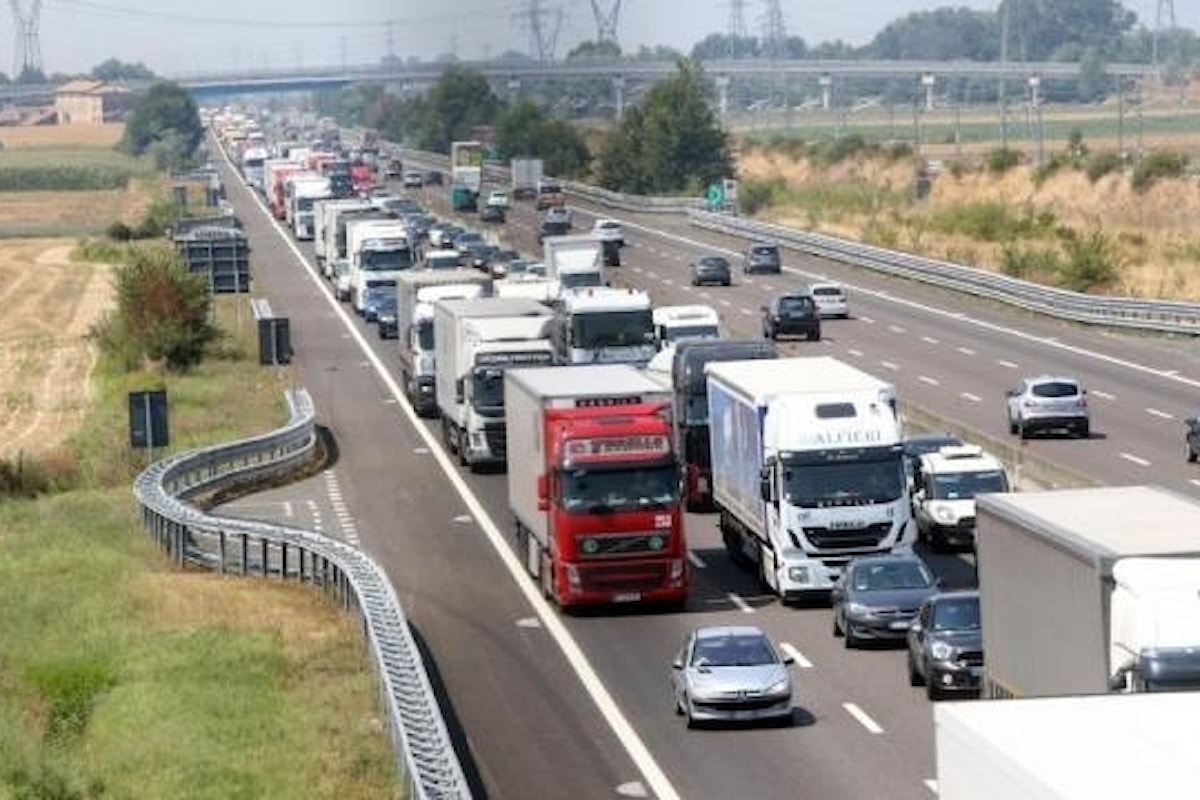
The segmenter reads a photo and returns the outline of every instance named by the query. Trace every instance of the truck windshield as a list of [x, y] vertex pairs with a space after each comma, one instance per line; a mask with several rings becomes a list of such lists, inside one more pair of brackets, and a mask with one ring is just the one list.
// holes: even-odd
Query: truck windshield
[[560, 274], [559, 278], [559, 282], [562, 288], [568, 289], [580, 287], [598, 287], [602, 285], [600, 273], [596, 271], [587, 271], [583, 272], [569, 272]]
[[651, 312], [647, 310], [634, 311], [585, 313], [574, 315], [572, 319], [572, 342], [574, 347], [588, 349], [652, 344], [654, 340], [654, 330]]
[[599, 468], [581, 468], [564, 470], [562, 474], [562, 507], [569, 513], [610, 513], [661, 508], [678, 503], [679, 473], [674, 465], [665, 464], [645, 467]]
[[412, 254], [408, 247], [381, 250], [367, 250], [362, 253], [361, 262], [363, 271], [389, 271], [409, 269], [412, 265]]
[[493, 415], [502, 412], [504, 407], [504, 369], [495, 367], [479, 367], [473, 373], [472, 404], [476, 411], [485, 414]]
[[710, 325], [695, 325], [691, 326], [676, 326], [663, 329], [663, 341], [667, 343], [673, 343], [684, 339], [715, 338], [719, 336], [719, 332], [716, 326]]
[[897, 501], [905, 492], [905, 480], [900, 459], [898, 455], [884, 460], [814, 463], [786, 463], [784, 472], [785, 498], [789, 504], [810, 508], [879, 504]]
[[302, 197], [297, 199], [297, 210], [302, 211], [312, 211], [314, 206], [315, 198]]
[[1007, 480], [1004, 473], [998, 469], [980, 472], [949, 473], [929, 475], [928, 490], [930, 499], [940, 499], [949, 500], [974, 498], [978, 493], [1004, 492], [1008, 490]]

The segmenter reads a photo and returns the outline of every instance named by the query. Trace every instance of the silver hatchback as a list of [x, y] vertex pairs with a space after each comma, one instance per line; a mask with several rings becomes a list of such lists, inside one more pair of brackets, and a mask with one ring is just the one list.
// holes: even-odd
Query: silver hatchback
[[1084, 439], [1090, 435], [1091, 419], [1084, 386], [1076, 378], [1048, 375], [1024, 378], [1018, 386], [1006, 392], [1007, 419], [1009, 432], [1025, 439], [1036, 433], [1052, 431], [1062, 431]]
[[792, 717], [792, 683], [788, 667], [792, 660], [790, 656], [781, 655], [762, 630], [754, 626], [711, 626], [698, 628], [689, 634], [673, 664], [672, 687], [676, 713], [686, 716], [689, 728], [702, 721], [749, 721], [769, 719], [786, 722]]

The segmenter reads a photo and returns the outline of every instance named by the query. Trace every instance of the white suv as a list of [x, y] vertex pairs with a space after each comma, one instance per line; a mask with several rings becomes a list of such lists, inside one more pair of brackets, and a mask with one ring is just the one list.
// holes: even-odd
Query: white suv
[[1010, 433], [1018, 435], [1024, 439], [1037, 432], [1062, 430], [1081, 438], [1088, 438], [1090, 431], [1090, 412], [1086, 397], [1086, 391], [1081, 382], [1075, 378], [1048, 375], [1024, 378], [1018, 386], [1006, 392], [1007, 420]]
[[976, 520], [975, 497], [978, 493], [1009, 492], [1009, 484], [1004, 465], [977, 445], [949, 445], [920, 457], [914, 478], [913, 509], [920, 539], [935, 549], [943, 549], [953, 546], [973, 546]]
[[595, 220], [592, 230], [592, 236], [599, 241], [615, 243], [619, 246], [624, 246], [623, 230], [621, 224], [615, 220], [602, 218]]
[[819, 315], [824, 318], [835, 317], [844, 319], [849, 317], [848, 302], [844, 288], [840, 284], [833, 282], [819, 282], [810, 284], [809, 289], [818, 310]]

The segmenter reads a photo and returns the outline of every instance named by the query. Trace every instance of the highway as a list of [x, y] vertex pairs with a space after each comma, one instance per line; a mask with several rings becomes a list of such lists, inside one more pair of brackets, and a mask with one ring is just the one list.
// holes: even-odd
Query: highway
[[[424, 649], [477, 797], [894, 798], [935, 798], [932, 710], [922, 691], [908, 686], [901, 648], [848, 651], [832, 636], [829, 608], [785, 608], [726, 558], [711, 514], [687, 517], [694, 586], [686, 613], [619, 610], [566, 616], [547, 606], [513, 558], [504, 476], [466, 474], [441, 452], [436, 425], [414, 418], [395, 386], [395, 347], [335, 302], [311, 263], [311, 248], [296, 248], [227, 172], [230, 199], [246, 225], [254, 256], [255, 293], [290, 318], [298, 382], [309, 389], [338, 446], [333, 497], [325, 475], [272, 493], [261, 508], [327, 506], [387, 570]], [[629, 242], [615, 280], [649, 290], [657, 303], [708, 302], [721, 312], [731, 335], [758, 336], [760, 305], [772, 294], [820, 275], [848, 286], [853, 319], [827, 321], [821, 343], [785, 343], [787, 354], [834, 354], [896, 383], [901, 402], [1097, 481], [1110, 484], [1155, 482], [1193, 495], [1200, 491], [1200, 469], [1183, 461], [1183, 418], [1196, 410], [1200, 370], [1191, 342], [1113, 334], [1057, 323], [926, 287], [785, 253], [784, 276], [735, 277], [734, 287], [695, 289], [687, 283], [686, 266], [700, 251], [740, 251], [741, 242], [691, 230], [684, 221], [619, 213]], [[719, 621], [757, 623], [796, 657], [796, 708], [791, 727], [687, 730], [672, 711], [667, 672], [686, 630]], [[1088, 440], [1034, 440], [1019, 446], [1005, 426], [1002, 393], [1022, 375], [1046, 370], [1080, 376], [1090, 389], [1095, 434]], [[537, 252], [532, 208], [524, 204], [511, 212], [505, 236], [526, 251]], [[929, 563], [952, 586], [970, 584], [974, 574], [968, 557], [930, 554]], [[443, 201], [443, 190], [430, 189], [422, 197], [432, 207]], [[588, 209], [579, 208], [577, 227], [591, 227]]]

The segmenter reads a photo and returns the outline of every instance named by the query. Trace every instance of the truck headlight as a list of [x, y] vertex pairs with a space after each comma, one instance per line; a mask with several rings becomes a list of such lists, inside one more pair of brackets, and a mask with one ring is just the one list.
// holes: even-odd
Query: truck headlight
[[596, 554], [599, 550], [599, 542], [594, 538], [586, 538], [581, 541], [581, 549], [585, 554], [592, 555]]
[[953, 523], [955, 520], [954, 514], [950, 507], [945, 505], [937, 505], [933, 510], [933, 515], [936, 520], [942, 523]]
[[788, 570], [788, 577], [790, 581], [800, 584], [807, 584], [811, 582], [810, 571], [808, 567], [799, 566], [801, 567], [790, 567]]
[[657, 535], [653, 535], [648, 538], [647, 543], [648, 548], [653, 551], [661, 551], [665, 546], [665, 539], [661, 536]]

